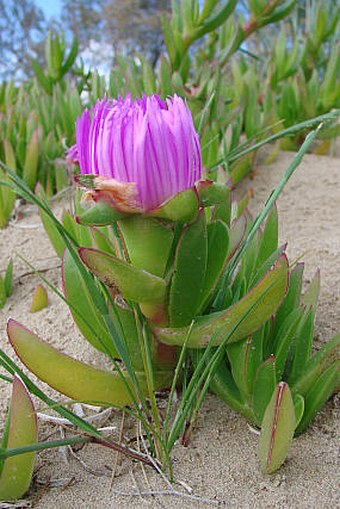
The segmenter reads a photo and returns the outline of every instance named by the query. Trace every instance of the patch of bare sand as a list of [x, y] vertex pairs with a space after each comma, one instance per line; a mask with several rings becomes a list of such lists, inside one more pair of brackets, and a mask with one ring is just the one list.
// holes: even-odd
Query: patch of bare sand
[[[75, 459], [55, 450], [45, 452], [39, 456], [36, 479], [40, 482], [50, 481], [43, 490], [38, 484], [29, 495], [38, 509], [103, 508], [198, 508], [208, 506], [202, 498], [209, 498], [228, 507], [243, 508], [338, 508], [337, 482], [338, 432], [337, 421], [339, 409], [337, 396], [329, 401], [307, 432], [295, 440], [285, 464], [275, 476], [268, 477], [261, 474], [257, 458], [257, 437], [250, 431], [244, 418], [231, 411], [214, 397], [208, 396], [189, 447], [174, 446], [173, 460], [176, 479], [184, 481], [201, 500], [191, 500], [173, 496], [132, 496], [140, 490], [149, 490], [139, 465], [124, 461], [110, 491], [110, 473], [114, 460], [114, 453], [97, 446], [87, 446], [77, 454], [93, 472], [90, 472]], [[321, 270], [322, 282], [316, 329], [318, 341], [323, 342], [340, 330], [339, 298], [340, 294], [339, 256], [340, 252], [340, 229], [338, 212], [340, 200], [340, 164], [338, 159], [307, 155], [279, 199], [280, 239], [288, 242], [288, 253], [291, 260], [302, 255], [305, 262], [305, 279], [309, 281], [318, 266]], [[84, 342], [74, 326], [66, 306], [50, 292], [50, 307], [36, 314], [30, 314], [28, 310], [33, 290], [38, 281], [35, 275], [24, 275], [29, 270], [15, 257], [13, 295], [0, 313], [0, 345], [12, 355], [5, 333], [5, 322], [8, 315], [18, 319], [62, 350], [86, 361], [104, 366], [105, 358]], [[60, 269], [51, 269], [59, 264], [44, 234], [35, 211], [21, 219], [16, 227], [11, 226], [0, 233], [0, 270], [4, 269], [13, 251], [19, 252], [39, 268], [48, 268], [46, 275], [52, 282], [60, 286]], [[243, 183], [242, 188], [253, 187], [255, 194], [251, 207], [254, 212], [259, 211], [293, 157], [292, 153], [282, 153], [272, 165], [257, 167], [253, 180]], [[169, 490], [160, 477], [147, 468], [147, 472], [152, 491]], [[1, 382], [1, 413], [6, 409], [7, 386]], [[57, 429], [44, 424], [41, 439]], [[22, 229], [24, 224], [39, 225], [31, 229]], [[111, 423], [119, 425], [119, 416], [115, 415]], [[130, 495], [125, 497], [116, 493], [120, 491]]]

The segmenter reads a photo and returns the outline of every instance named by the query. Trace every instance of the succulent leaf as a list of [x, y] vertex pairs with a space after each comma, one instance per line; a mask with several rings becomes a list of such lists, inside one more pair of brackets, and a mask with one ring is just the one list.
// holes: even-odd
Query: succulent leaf
[[231, 368], [231, 371], [236, 384], [242, 395], [249, 396], [250, 392], [250, 386], [251, 376], [254, 373], [248, 374], [252, 366], [251, 358], [253, 346], [252, 343], [252, 336], [247, 337], [249, 338], [231, 344], [227, 346], [227, 353]]
[[308, 363], [305, 370], [300, 374], [298, 379], [290, 381], [291, 378], [289, 373], [287, 380], [291, 387], [294, 394], [298, 393], [305, 397], [310, 392], [320, 376], [326, 369], [334, 363], [339, 361], [340, 357], [340, 335], [336, 335], [319, 349], [311, 358]]
[[81, 259], [89, 269], [95, 275], [108, 286], [121, 292], [124, 298], [136, 302], [145, 303], [161, 301], [165, 298], [166, 292], [166, 282], [161, 278], [141, 269], [135, 267], [104, 252], [89, 248], [79, 248], [79, 254]]
[[204, 288], [202, 294], [201, 303], [199, 307], [199, 311], [203, 311], [210, 299], [222, 273], [227, 261], [229, 241], [229, 234], [227, 226], [221, 220], [210, 222], [207, 227], [208, 241], [208, 254]]
[[198, 216], [195, 222], [187, 226], [184, 230], [178, 242], [175, 255], [173, 274], [169, 294], [169, 324], [173, 327], [179, 327], [188, 325], [198, 312], [203, 296], [208, 255], [207, 250], [207, 226], [204, 211], [201, 211]]
[[48, 295], [46, 289], [40, 284], [38, 284], [35, 289], [34, 292], [31, 304], [30, 310], [31, 314], [39, 311], [47, 307], [48, 305]]
[[[70, 310], [74, 320], [83, 336], [96, 348], [106, 353], [109, 351], [114, 358], [118, 356], [110, 335], [104, 324], [102, 317], [93, 301], [93, 297], [80, 272], [78, 266], [70, 253], [66, 250], [63, 255], [62, 264], [63, 289], [66, 299], [70, 304]], [[84, 319], [92, 326], [90, 327], [85, 323]]]
[[295, 334], [295, 339], [292, 350], [292, 357], [289, 369], [289, 380], [297, 380], [298, 378], [305, 370], [311, 355], [313, 342], [314, 328], [314, 317], [315, 313], [312, 307], [309, 309], [305, 309]]
[[11, 296], [12, 294], [13, 271], [13, 260], [10, 260], [8, 263], [5, 274], [4, 281], [4, 285], [6, 296], [7, 298]]
[[[226, 365], [221, 363], [219, 365], [210, 382], [209, 389], [220, 398], [228, 405], [235, 410], [245, 414], [249, 408], [245, 403], [245, 401], [235, 382], [231, 373]], [[252, 414], [248, 416], [252, 421]]]
[[283, 463], [287, 455], [294, 434], [296, 423], [294, 404], [288, 384], [284, 382], [280, 382], [277, 386], [268, 405], [264, 414], [259, 442], [259, 457], [261, 465], [263, 471], [270, 474], [276, 471]]
[[296, 337], [296, 331], [303, 317], [303, 310], [300, 306], [292, 312], [284, 321], [273, 342], [273, 347], [272, 347], [276, 362], [276, 366], [278, 381], [281, 380], [285, 367], [288, 356], [293, 345], [294, 348], [297, 342]]
[[[213, 340], [216, 346], [227, 338], [229, 343], [242, 339], [255, 331], [271, 317], [282, 301], [286, 292], [288, 280], [288, 264], [286, 256], [282, 254], [273, 267], [266, 275], [249, 293], [233, 306], [221, 312], [216, 312], [206, 316], [201, 316], [197, 318], [191, 330], [187, 344], [188, 348], [203, 348]], [[188, 327], [179, 327], [175, 328], [155, 328], [154, 332], [160, 341], [172, 345], [182, 346], [188, 334]]]
[[296, 434], [303, 432], [317, 413], [339, 385], [340, 381], [340, 361], [335, 361], [332, 365], [327, 368], [314, 383], [310, 391], [305, 395], [305, 409], [299, 425], [296, 430]]
[[[132, 383], [127, 376], [123, 374], [124, 378], [117, 372], [100, 370], [74, 359], [60, 352], [19, 323], [11, 319], [7, 323], [7, 331], [9, 339], [16, 353], [23, 363], [40, 379], [56, 390], [70, 398], [76, 400], [85, 401], [92, 404], [122, 407], [129, 405], [132, 401], [134, 390]], [[166, 387], [169, 381], [169, 372], [155, 372], [155, 388]], [[147, 394], [147, 384], [143, 373], [135, 373], [143, 391]]]
[[160, 277], [164, 276], [174, 237], [173, 231], [156, 219], [143, 218], [139, 216], [134, 216], [119, 221], [119, 228], [122, 233], [131, 264], [136, 267], [144, 270]]
[[275, 360], [274, 356], [271, 356], [259, 366], [255, 377], [254, 386], [253, 399], [252, 404], [258, 424], [262, 422], [265, 411], [271, 399], [277, 383]]
[[[2, 447], [8, 449], [21, 447], [27, 445], [33, 444], [37, 442], [38, 430], [37, 421], [33, 402], [25, 386], [19, 377], [16, 374], [13, 379], [12, 396], [6, 429], [7, 428], [2, 445]], [[34, 465], [35, 453], [25, 453], [5, 459], [1, 469], [0, 466], [0, 500], [11, 500], [20, 499], [26, 492], [30, 485], [32, 477]]]
[[302, 282], [302, 278], [304, 267], [303, 263], [298, 263], [290, 273], [289, 278], [289, 288], [286, 296], [283, 302], [275, 315], [274, 330], [273, 334], [276, 336], [278, 332], [284, 321], [291, 312], [299, 305], [301, 296]]
[[[45, 230], [49, 238], [54, 249], [59, 257], [61, 257], [65, 248], [65, 242], [63, 238], [57, 228], [54, 222], [40, 206], [38, 209], [39, 214]], [[39, 182], [35, 189], [35, 193], [41, 202], [45, 204], [47, 203], [46, 194], [41, 184]]]
[[277, 248], [278, 244], [278, 215], [277, 208], [278, 207], [274, 206], [266, 222], [261, 239], [257, 261], [257, 267], [260, 267], [270, 256]]
[[296, 427], [298, 427], [304, 414], [305, 406], [304, 398], [299, 394], [295, 394], [293, 399], [294, 403], [295, 412], [296, 420]]
[[315, 313], [316, 308], [319, 295], [320, 291], [320, 285], [321, 281], [320, 274], [320, 270], [317, 270], [317, 271], [307, 290], [302, 299], [302, 302], [307, 308], [311, 306]]
[[243, 239], [246, 232], [247, 224], [247, 220], [245, 216], [246, 215], [242, 215], [233, 221], [231, 225], [229, 234], [230, 238], [229, 248], [228, 253], [228, 260], [232, 258], [240, 244]]

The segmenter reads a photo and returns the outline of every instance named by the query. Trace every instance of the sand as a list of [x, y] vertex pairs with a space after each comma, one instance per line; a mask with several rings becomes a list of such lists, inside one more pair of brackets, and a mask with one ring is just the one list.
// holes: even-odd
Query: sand
[[[170, 488], [150, 467], [146, 468], [148, 484], [139, 464], [125, 460], [118, 466], [117, 475], [111, 487], [111, 475], [116, 453], [95, 445], [86, 446], [73, 457], [64, 450], [47, 451], [39, 455], [33, 486], [22, 507], [35, 507], [40, 509], [95, 508], [198, 508], [219, 505], [234, 508], [339, 508], [337, 466], [339, 433], [337, 423], [339, 412], [339, 400], [336, 395], [327, 403], [306, 433], [294, 440], [286, 461], [279, 472], [270, 477], [261, 473], [257, 457], [257, 436], [248, 426], [245, 420], [209, 394], [202, 410], [189, 448], [176, 443], [173, 453], [174, 477], [179, 482], [172, 488], [185, 495], [174, 494], [142, 495], [143, 492], [169, 492]], [[340, 201], [340, 168], [339, 159], [306, 155], [303, 162], [287, 186], [278, 203], [281, 241], [288, 241], [288, 254], [291, 260], [301, 256], [305, 262], [305, 281], [310, 280], [318, 266], [321, 270], [322, 285], [316, 323], [317, 345], [322, 343], [340, 330], [339, 300], [340, 296], [340, 269], [339, 265], [340, 245], [339, 207]], [[21, 219], [0, 233], [0, 270], [2, 274], [10, 256], [14, 256], [14, 293], [0, 313], [0, 345], [15, 358], [5, 334], [6, 319], [10, 316], [20, 321], [62, 350], [86, 361], [101, 366], [106, 364], [104, 357], [84, 341], [74, 325], [66, 306], [49, 291], [50, 306], [37, 314], [29, 314], [30, 300], [38, 279], [16, 256], [16, 251], [39, 268], [50, 281], [60, 287], [60, 265], [41, 226], [35, 208], [25, 206], [21, 210]], [[294, 155], [282, 152], [272, 165], [257, 164], [253, 177], [242, 184], [241, 189], [252, 188], [255, 194], [250, 207], [254, 213], [258, 212]], [[42, 424], [40, 428], [40, 439], [61, 437], [56, 426]], [[1, 381], [0, 413], [3, 418], [7, 404], [8, 386]], [[116, 411], [105, 424], [118, 427], [113, 432], [113, 438], [117, 439], [121, 415]], [[124, 433], [133, 436], [133, 424], [128, 419]]]

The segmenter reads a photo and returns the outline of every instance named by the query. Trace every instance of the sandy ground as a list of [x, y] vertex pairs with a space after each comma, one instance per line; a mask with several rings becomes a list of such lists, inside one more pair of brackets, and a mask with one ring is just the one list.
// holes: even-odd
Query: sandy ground
[[[173, 461], [176, 480], [175, 490], [188, 495], [181, 482], [190, 487], [195, 500], [177, 494], [141, 495], [141, 491], [169, 492], [169, 486], [147, 466], [148, 485], [140, 465], [125, 460], [119, 465], [116, 477], [111, 487], [110, 480], [115, 453], [96, 446], [87, 446], [77, 453], [77, 459], [63, 450], [46, 451], [38, 457], [34, 485], [22, 507], [35, 507], [40, 509], [95, 508], [198, 508], [216, 504], [234, 508], [319, 508], [339, 508], [337, 466], [339, 433], [337, 423], [339, 412], [339, 401], [337, 397], [328, 402], [307, 432], [295, 440], [285, 463], [278, 473], [270, 477], [261, 474], [257, 458], [257, 437], [249, 428], [244, 418], [234, 413], [212, 396], [208, 396], [189, 447], [176, 445], [173, 452]], [[312, 277], [317, 267], [321, 268], [322, 284], [316, 326], [317, 342], [325, 341], [340, 330], [340, 273], [339, 266], [340, 244], [339, 208], [340, 200], [340, 159], [307, 155], [280, 198], [278, 205], [280, 216], [280, 236], [282, 241], [288, 241], [288, 254], [291, 259], [302, 256], [306, 264], [305, 275], [306, 282]], [[67, 308], [57, 297], [49, 292], [50, 306], [37, 314], [29, 314], [30, 299], [38, 280], [16, 256], [16, 251], [40, 269], [49, 280], [60, 287], [60, 274], [59, 263], [41, 227], [35, 210], [25, 207], [21, 220], [0, 233], [0, 273], [4, 270], [11, 255], [15, 261], [13, 294], [0, 314], [0, 346], [13, 355], [5, 334], [5, 323], [8, 316], [14, 317], [66, 352], [100, 366], [105, 365], [105, 359], [83, 340], [73, 324]], [[253, 179], [242, 184], [242, 188], [252, 187], [255, 195], [251, 207], [254, 212], [259, 210], [293, 157], [291, 153], [282, 153], [272, 165], [257, 167]], [[40, 439], [60, 437], [57, 427], [41, 425]], [[3, 415], [7, 404], [8, 386], [1, 382], [0, 410]], [[107, 424], [120, 426], [120, 415], [115, 413]], [[127, 422], [125, 434], [133, 434], [132, 424]], [[113, 438], [117, 438], [118, 431], [113, 431]]]

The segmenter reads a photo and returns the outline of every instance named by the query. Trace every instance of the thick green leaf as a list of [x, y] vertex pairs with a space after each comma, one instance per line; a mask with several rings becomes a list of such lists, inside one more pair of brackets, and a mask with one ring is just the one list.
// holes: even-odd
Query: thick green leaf
[[202, 294], [202, 300], [198, 311], [203, 311], [210, 299], [226, 264], [228, 255], [229, 239], [229, 234], [227, 226], [221, 220], [211, 222], [207, 227], [208, 241], [208, 255], [204, 286]]
[[[242, 339], [255, 331], [274, 314], [281, 302], [286, 292], [288, 280], [288, 264], [286, 256], [282, 254], [273, 267], [259, 283], [242, 299], [233, 306], [226, 310], [197, 318], [190, 332], [186, 345], [191, 348], [203, 348], [213, 340], [216, 345], [224, 341], [233, 342]], [[189, 331], [188, 327], [180, 327], [178, 328], [156, 328], [154, 332], [160, 341], [169, 344], [181, 346], [186, 339]]]
[[35, 287], [35, 289], [33, 295], [31, 304], [30, 308], [30, 312], [33, 313], [37, 312], [47, 307], [48, 305], [48, 295], [46, 290], [43, 285], [39, 284]]
[[120, 220], [118, 224], [123, 236], [131, 264], [136, 267], [147, 271], [160, 277], [164, 276], [173, 241], [174, 235], [172, 229], [155, 219], [144, 218], [140, 216], [132, 216], [132, 217]]
[[38, 81], [43, 88], [47, 94], [52, 95], [52, 89], [53, 91], [52, 83], [51, 79], [47, 76], [44, 73], [37, 61], [37, 60], [33, 59], [31, 62], [32, 68], [38, 80]]
[[246, 281], [248, 286], [252, 280], [256, 266], [257, 261], [260, 242], [261, 238], [258, 230], [248, 244], [244, 254], [242, 258], [242, 273]]
[[[172, 64], [176, 66], [178, 62], [179, 56], [176, 45], [176, 43], [173, 31], [168, 19], [164, 14], [161, 19], [164, 41], [166, 48], [168, 54], [171, 60]], [[164, 81], [165, 78], [161, 72]], [[164, 94], [164, 85], [163, 87], [163, 96]]]
[[[246, 364], [247, 366], [247, 386], [249, 395], [253, 394], [254, 388], [255, 379], [257, 370], [259, 366], [264, 360], [264, 343], [266, 336], [266, 328], [267, 327], [263, 326], [251, 335], [251, 346], [248, 352], [248, 356]], [[229, 345], [228, 348], [229, 349], [232, 345]]]
[[144, 364], [139, 342], [138, 335], [139, 334], [137, 328], [136, 317], [133, 311], [121, 297], [117, 296], [114, 300], [114, 309], [110, 307], [111, 316], [113, 320], [115, 319], [114, 314], [118, 317], [124, 336], [124, 342], [134, 370], [140, 372], [144, 370]]
[[192, 36], [193, 40], [197, 39], [221, 26], [233, 12], [236, 6], [237, 0], [230, 0], [223, 4], [217, 12], [213, 11], [210, 17], [204, 19], [201, 24], [194, 28]]
[[163, 301], [166, 295], [166, 283], [164, 279], [137, 268], [104, 252], [89, 248], [79, 248], [79, 254], [81, 259], [94, 275], [111, 288], [118, 289], [122, 294], [124, 298], [130, 300], [141, 303], [145, 303]]
[[[74, 320], [83, 336], [96, 348], [106, 353], [110, 352], [113, 357], [118, 357], [116, 350], [113, 344], [111, 336], [105, 325], [105, 323], [94, 302], [90, 291], [79, 270], [78, 266], [70, 253], [66, 250], [63, 257], [62, 265], [63, 290], [67, 300], [70, 304], [70, 310], [73, 316]], [[89, 328], [88, 324], [92, 325]]]
[[[7, 327], [8, 337], [16, 353], [26, 367], [40, 379], [61, 393], [74, 400], [86, 401], [92, 404], [111, 405], [119, 407], [123, 407], [131, 403], [134, 390], [131, 382], [126, 374], [121, 375], [117, 372], [100, 370], [72, 358], [60, 352], [42, 340], [22, 325], [10, 318]], [[166, 386], [169, 381], [169, 372], [155, 373], [155, 386], [159, 389]], [[142, 389], [145, 394], [147, 393], [147, 384], [143, 373], [136, 373]]]
[[289, 314], [299, 305], [300, 301], [302, 285], [302, 278], [304, 267], [303, 263], [298, 263], [290, 273], [289, 282], [289, 287], [288, 292], [282, 304], [278, 310], [275, 316], [274, 333], [274, 337], [276, 336], [283, 323]]
[[0, 274], [0, 309], [4, 307], [6, 303], [7, 300], [7, 296], [4, 281]]
[[[168, 95], [171, 95], [173, 91], [171, 81], [171, 69], [170, 64], [167, 58], [163, 55], [161, 55], [159, 69], [159, 76], [160, 88], [162, 96], [164, 97]], [[162, 25], [165, 26], [165, 23]]]
[[[34, 406], [31, 398], [24, 384], [18, 376], [14, 374], [12, 390], [12, 396], [8, 418], [8, 427], [5, 439], [6, 443], [1, 446], [8, 448], [16, 448], [36, 443], [38, 432], [37, 421]], [[5, 459], [0, 475], [0, 500], [11, 500], [20, 499], [27, 491], [30, 485], [32, 477], [34, 465], [35, 453], [27, 453]]]
[[[224, 363], [220, 363], [214, 375], [211, 380], [209, 385], [209, 389], [221, 399], [229, 406], [235, 410], [244, 414], [249, 408], [245, 403], [243, 397], [234, 381], [233, 377], [228, 368]], [[250, 414], [249, 417], [252, 421]]]
[[257, 267], [256, 271], [254, 272], [250, 281], [248, 281], [248, 285], [253, 285], [257, 283], [267, 272], [276, 260], [285, 252], [286, 248], [286, 244], [284, 244], [274, 251], [269, 257], [262, 265]]
[[147, 62], [143, 61], [142, 65], [143, 69], [143, 88], [146, 94], [149, 95], [156, 93], [157, 89], [155, 74], [152, 66]]
[[318, 352], [312, 356], [305, 370], [300, 375], [297, 380], [295, 380], [290, 383], [290, 376], [288, 376], [288, 381], [292, 388], [292, 392], [301, 394], [304, 397], [310, 392], [320, 376], [325, 370], [340, 358], [340, 335], [338, 334], [322, 346]]
[[295, 394], [293, 399], [294, 403], [296, 420], [296, 427], [298, 427], [304, 414], [305, 406], [304, 397], [299, 394]]
[[207, 226], [204, 211], [201, 211], [198, 216], [195, 222], [189, 225], [184, 229], [177, 246], [172, 279], [170, 288], [169, 299], [169, 322], [171, 327], [181, 327], [189, 324], [197, 313], [203, 296], [207, 263]]
[[287, 16], [293, 9], [296, 3], [296, 0], [284, 0], [283, 2], [279, 2], [273, 12], [273, 13], [268, 16], [261, 19], [260, 23], [263, 25], [274, 23], [279, 21]]
[[252, 405], [258, 424], [262, 424], [263, 417], [266, 409], [272, 396], [276, 386], [276, 377], [275, 360], [274, 356], [271, 356], [259, 366], [256, 375], [254, 383], [253, 401]]
[[232, 258], [240, 244], [243, 239], [246, 232], [247, 224], [247, 220], [245, 216], [246, 215], [242, 215], [233, 221], [231, 225], [229, 234], [230, 240], [228, 254], [228, 260]]
[[276, 206], [274, 206], [266, 222], [261, 240], [257, 262], [256, 261], [258, 269], [262, 265], [277, 248], [278, 244], [278, 215]]
[[227, 352], [233, 377], [238, 388], [243, 396], [245, 397], [249, 396], [251, 387], [250, 388], [251, 376], [255, 375], [252, 371], [253, 366], [252, 359], [253, 348], [252, 341], [252, 336], [247, 337], [249, 338], [231, 344], [227, 346]]
[[7, 266], [4, 279], [4, 286], [7, 299], [11, 295], [12, 291], [13, 268], [13, 260], [10, 260], [10, 261]]
[[338, 387], [340, 382], [340, 361], [338, 360], [328, 367], [315, 382], [310, 390], [305, 397], [305, 410], [299, 426], [297, 428], [296, 433], [298, 434], [304, 431], [308, 426], [317, 413], [332, 394], [336, 387]]
[[77, 244], [83, 247], [92, 247], [93, 244], [92, 229], [86, 226], [81, 226], [83, 225], [78, 224], [72, 213], [68, 210], [64, 210], [62, 216], [62, 223], [64, 228], [68, 233], [72, 237], [70, 238], [75, 239]]
[[36, 184], [37, 180], [38, 165], [39, 161], [40, 145], [40, 136], [39, 129], [36, 129], [33, 133], [29, 142], [27, 146], [25, 159], [23, 171], [23, 179], [30, 189], [33, 190]]
[[277, 381], [280, 381], [284, 372], [285, 367], [288, 355], [293, 344], [293, 349], [296, 342], [296, 331], [303, 317], [303, 309], [299, 306], [286, 318], [277, 334], [273, 339], [272, 352], [275, 357], [276, 363]]
[[315, 314], [317, 303], [320, 291], [320, 286], [321, 280], [320, 276], [320, 272], [319, 268], [316, 272], [316, 273], [307, 290], [302, 299], [302, 302], [307, 308], [312, 307], [312, 308]]
[[230, 174], [232, 181], [235, 186], [247, 175], [253, 166], [254, 154], [249, 153], [244, 155], [237, 158], [237, 160], [232, 162], [230, 166]]
[[297, 380], [301, 373], [305, 370], [311, 355], [313, 342], [314, 328], [314, 312], [313, 308], [305, 310], [302, 320], [300, 322], [296, 331], [292, 352], [292, 359], [289, 368], [289, 380]]
[[113, 235], [110, 234], [109, 227], [103, 227], [99, 228], [95, 227], [91, 227], [91, 234], [94, 243], [94, 247], [99, 250], [104, 251], [115, 256], [116, 254], [114, 244]]
[[[2, 188], [0, 185], [0, 227], [4, 227], [6, 224], [10, 216], [15, 202], [16, 196], [15, 192], [8, 187], [3, 186]], [[12, 144], [7, 140], [3, 140], [4, 153], [5, 161], [6, 165], [16, 173], [16, 160], [15, 155]], [[9, 182], [8, 177], [3, 176], [3, 172], [0, 168], [0, 176], [5, 182]]]
[[295, 410], [294, 405], [289, 387], [285, 382], [279, 382], [266, 409], [262, 423], [258, 449], [261, 466], [263, 471], [270, 474], [274, 472], [281, 466], [285, 459], [289, 450], [294, 434], [296, 423]]
[[72, 43], [69, 53], [62, 67], [61, 72], [62, 75], [66, 74], [70, 69], [74, 63], [78, 53], [78, 42], [76, 37], [74, 37]]

